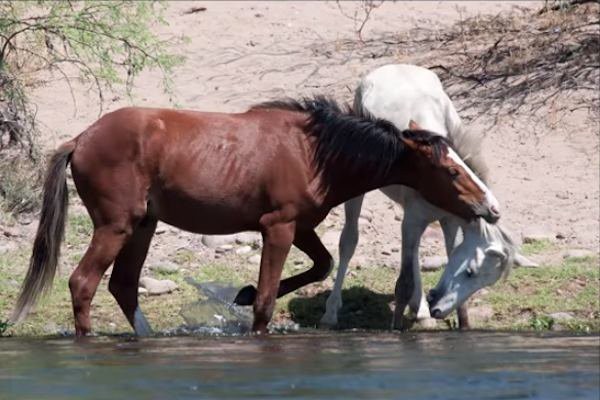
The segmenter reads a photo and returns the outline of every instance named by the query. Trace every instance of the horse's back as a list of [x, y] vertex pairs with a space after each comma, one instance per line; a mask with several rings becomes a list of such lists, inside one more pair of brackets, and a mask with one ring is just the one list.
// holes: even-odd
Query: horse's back
[[414, 65], [404, 64], [391, 64], [376, 69], [364, 77], [359, 86], [362, 106], [376, 117], [386, 119], [392, 122], [400, 129], [407, 129], [410, 120], [414, 120], [422, 127], [447, 137], [448, 132], [460, 124], [460, 118], [446, 93], [437, 75], [428, 69]]
[[73, 177], [84, 202], [92, 207], [101, 206], [96, 199], [107, 199], [106, 203], [123, 204], [124, 198], [129, 207], [145, 211], [145, 203], [149, 202], [156, 217], [181, 228], [200, 233], [226, 233], [257, 228], [260, 216], [276, 204], [287, 201], [275, 189], [282, 186], [293, 187], [284, 194], [296, 198], [306, 186], [305, 149], [294, 126], [305, 119], [287, 113], [259, 111], [235, 114], [129, 107], [105, 115], [78, 137], [72, 161]]

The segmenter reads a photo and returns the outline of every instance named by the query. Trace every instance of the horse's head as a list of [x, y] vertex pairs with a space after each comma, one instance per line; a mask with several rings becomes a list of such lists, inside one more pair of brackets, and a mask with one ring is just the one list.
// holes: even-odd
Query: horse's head
[[484, 287], [492, 285], [509, 271], [514, 259], [516, 248], [509, 236], [497, 225], [491, 225], [479, 220], [463, 226], [464, 240], [451, 254], [445, 270], [436, 287], [430, 291], [427, 297], [432, 317], [437, 318], [443, 318], [456, 309], [478, 290]]
[[471, 220], [477, 217], [482, 217], [490, 223], [494, 223], [500, 218], [499, 205], [497, 200], [490, 190], [464, 162], [444, 138], [431, 132], [421, 129], [415, 122], [410, 121], [409, 129], [403, 131], [401, 136], [403, 143], [414, 153], [411, 162], [418, 171], [412, 184], [429, 202], [466, 220]]

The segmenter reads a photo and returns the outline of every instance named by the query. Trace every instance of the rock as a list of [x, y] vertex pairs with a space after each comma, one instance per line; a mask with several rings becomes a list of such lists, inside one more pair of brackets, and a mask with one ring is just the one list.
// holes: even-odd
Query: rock
[[230, 235], [204, 235], [201, 240], [204, 245], [210, 248], [215, 249], [223, 245], [228, 244], [232, 244], [236, 242], [236, 234], [232, 234]]
[[421, 264], [421, 270], [426, 271], [434, 271], [439, 269], [445, 265], [448, 259], [444, 256], [427, 256], [422, 259]]
[[397, 247], [393, 247], [390, 249], [392, 253], [396, 253], [400, 251], [401, 250]]
[[227, 253], [233, 250], [233, 245], [229, 244], [223, 244], [225, 245], [220, 245], [215, 251], [216, 253], [221, 254]]
[[340, 231], [332, 230], [328, 230], [321, 238], [322, 243], [327, 247], [330, 247], [337, 246], [339, 242], [341, 233]]
[[148, 290], [147, 289], [142, 287], [138, 287], [138, 295], [146, 295], [148, 294]]
[[166, 279], [164, 280], [158, 280], [153, 278], [147, 277], [142, 277], [139, 282], [141, 287], [147, 290], [148, 295], [159, 295], [169, 293], [178, 288], [177, 284], [171, 280]]
[[252, 264], [260, 264], [261, 259], [261, 255], [257, 254], [256, 254], [246, 259]]
[[235, 253], [239, 255], [242, 255], [250, 253], [252, 251], [252, 247], [248, 245], [247, 245], [240, 247], [235, 250]]
[[580, 259], [584, 258], [593, 257], [597, 255], [597, 253], [596, 252], [585, 249], [569, 249], [563, 253], [563, 258], [566, 259]]
[[235, 237], [235, 243], [240, 244], [260, 245], [262, 241], [262, 238], [259, 232], [241, 232], [234, 235]]
[[175, 273], [179, 271], [180, 267], [177, 265], [173, 263], [169, 262], [162, 262], [159, 264], [154, 264], [149, 266], [149, 269], [155, 272], [162, 273]]
[[555, 236], [555, 235], [549, 233], [541, 232], [532, 232], [528, 233], [523, 233], [522, 235], [522, 239], [523, 243], [528, 244], [539, 242], [547, 241], [550, 242], [554, 240]]
[[392, 253], [386, 250], [382, 250], [384, 251], [381, 251], [381, 254], [386, 256], [390, 256], [391, 254]]
[[555, 322], [563, 322], [571, 320], [574, 318], [573, 314], [568, 312], [557, 312], [549, 314], [548, 313], [548, 317], [552, 318]]
[[494, 311], [492, 307], [488, 305], [480, 305], [473, 307], [469, 308], [468, 313], [470, 320], [475, 321], [482, 321], [480, 322], [486, 321], [492, 318], [494, 314]]

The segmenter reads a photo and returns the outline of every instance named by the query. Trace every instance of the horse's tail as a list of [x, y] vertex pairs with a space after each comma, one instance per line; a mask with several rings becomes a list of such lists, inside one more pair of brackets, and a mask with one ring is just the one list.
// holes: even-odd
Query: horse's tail
[[53, 155], [49, 163], [43, 189], [43, 200], [40, 219], [27, 272], [17, 303], [10, 320], [14, 324], [25, 317], [41, 295], [49, 291], [56, 271], [60, 249], [60, 245], [63, 239], [68, 202], [68, 193], [66, 181], [66, 168], [77, 143], [73, 140], [63, 144]]

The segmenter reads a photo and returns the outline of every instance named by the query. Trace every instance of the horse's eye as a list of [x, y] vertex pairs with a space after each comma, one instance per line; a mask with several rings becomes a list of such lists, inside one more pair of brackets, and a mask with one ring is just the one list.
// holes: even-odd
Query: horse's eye
[[449, 172], [452, 178], [457, 178], [459, 176], [459, 172], [456, 168], [450, 167], [449, 170]]

